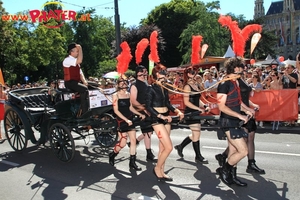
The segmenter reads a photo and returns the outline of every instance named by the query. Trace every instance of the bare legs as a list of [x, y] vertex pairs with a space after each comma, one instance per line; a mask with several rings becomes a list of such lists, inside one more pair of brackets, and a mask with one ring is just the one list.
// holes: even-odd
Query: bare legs
[[167, 176], [164, 172], [165, 161], [171, 152], [173, 148], [172, 143], [170, 136], [170, 132], [171, 128], [170, 124], [162, 125], [164, 124], [160, 124], [153, 126], [153, 127], [159, 140], [159, 147], [158, 158], [157, 163], [154, 169], [156, 176], [161, 179], [162, 178], [167, 177]]
[[148, 132], [150, 133], [143, 133], [137, 137], [137, 141], [140, 141], [144, 139], [144, 144], [146, 148], [147, 149], [151, 149], [151, 138], [152, 132]]
[[200, 162], [204, 164], [208, 164], [208, 161], [201, 155], [200, 148], [200, 143], [201, 127], [200, 123], [195, 123], [197, 124], [190, 124], [189, 126], [192, 132], [192, 134], [191, 134], [182, 141], [181, 144], [177, 145], [174, 147], [177, 151], [178, 155], [181, 157], [183, 157], [183, 150], [185, 146], [192, 142], [194, 151], [196, 156], [195, 155], [195, 160], [196, 162]]
[[217, 173], [219, 174], [221, 179], [225, 184], [229, 185], [233, 183], [239, 186], [247, 186], [247, 184], [242, 182], [238, 179], [236, 174], [237, 170], [236, 166], [239, 161], [244, 158], [248, 154], [248, 150], [247, 145], [244, 138], [239, 138], [231, 139], [229, 131], [224, 132], [226, 133], [228, 144], [228, 158], [226, 163], [221, 167], [217, 169]]
[[[146, 150], [147, 153], [146, 158], [147, 161], [154, 161], [155, 156], [154, 155], [152, 152], [151, 145], [151, 140], [152, 132], [147, 132], [149, 133], [143, 133], [137, 137], [136, 142], [138, 143], [142, 140], [144, 139], [144, 143]], [[129, 142], [128, 144], [130, 144]]]
[[229, 131], [226, 132], [226, 133], [228, 144], [229, 151], [228, 154], [228, 161], [227, 159], [228, 164], [234, 166], [243, 158], [248, 155], [248, 149], [245, 141], [244, 138], [241, 138], [231, 139]]
[[114, 166], [115, 160], [115, 158], [121, 149], [125, 147], [127, 140], [127, 133], [129, 137], [131, 143], [129, 151], [130, 153], [130, 160], [129, 165], [130, 169], [141, 170], [141, 168], [137, 166], [135, 162], [136, 160], [136, 131], [134, 130], [130, 130], [130, 131], [122, 133], [119, 133], [120, 138], [119, 142], [115, 145], [114, 150], [114, 151], [109, 154], [109, 163], [113, 166]]

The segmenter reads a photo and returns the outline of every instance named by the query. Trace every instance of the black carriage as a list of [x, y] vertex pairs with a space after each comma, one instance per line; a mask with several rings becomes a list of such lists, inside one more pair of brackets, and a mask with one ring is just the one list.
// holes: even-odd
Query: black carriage
[[75, 145], [74, 140], [83, 139], [90, 135], [94, 135], [96, 140], [100, 146], [105, 147], [113, 146], [116, 142], [118, 137], [117, 130], [117, 122], [112, 114], [112, 107], [110, 99], [104, 94], [112, 92], [110, 91], [97, 89], [93, 86], [89, 88], [89, 111], [78, 117], [80, 105], [80, 98], [77, 98], [75, 93], [67, 89], [53, 89], [51, 90], [47, 87], [42, 87], [16, 90], [8, 92], [8, 99], [5, 103], [5, 107], [4, 126], [6, 138], [13, 149], [18, 152], [22, 152], [27, 146], [28, 140], [37, 145], [44, 144], [49, 141], [51, 148], [56, 156], [63, 162], [70, 162], [73, 158], [75, 154]]

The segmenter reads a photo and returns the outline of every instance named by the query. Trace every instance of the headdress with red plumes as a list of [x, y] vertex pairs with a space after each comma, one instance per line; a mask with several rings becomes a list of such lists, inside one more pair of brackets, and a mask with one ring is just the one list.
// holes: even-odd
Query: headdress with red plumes
[[157, 31], [153, 31], [150, 36], [150, 49], [149, 60], [153, 61], [155, 63], [159, 63], [160, 61], [157, 50], [157, 48], [158, 38], [157, 40], [158, 33]]
[[200, 57], [201, 42], [203, 37], [200, 35], [196, 35], [198, 36], [192, 36], [192, 49], [191, 60], [191, 64], [194, 65], [198, 63], [199, 63]]
[[137, 44], [135, 53], [136, 63], [138, 66], [141, 63], [143, 54], [145, 50], [148, 46], [149, 44], [149, 40], [145, 38], [144, 38]]
[[253, 32], [261, 32], [262, 30], [261, 26], [257, 24], [247, 25], [242, 31], [238, 26], [238, 25], [237, 21], [232, 21], [231, 17], [230, 16], [226, 16], [220, 15], [218, 22], [223, 26], [227, 26], [231, 32], [231, 35], [233, 43], [232, 45], [233, 47], [233, 51], [235, 52], [236, 56], [240, 56], [243, 57], [245, 50], [245, 44], [248, 39]]
[[122, 52], [118, 55], [116, 59], [118, 60], [117, 67], [117, 72], [122, 75], [123, 74], [126, 72], [129, 66], [129, 64], [132, 58], [131, 51], [129, 46], [127, 42], [125, 41], [120, 44], [121, 49], [122, 47]]
[[255, 33], [253, 32], [257, 32], [261, 33], [262, 32], [262, 28], [261, 25], [257, 24], [251, 24], [246, 26], [242, 29], [241, 33], [243, 36], [243, 37], [245, 40], [246, 41], [250, 38], [251, 34]]
[[236, 55], [237, 56], [241, 56], [242, 58], [244, 54], [245, 44], [245, 40], [241, 34], [241, 30], [239, 29], [237, 21], [232, 21], [231, 17], [230, 16], [226, 16], [220, 15], [218, 22], [223, 26], [227, 26], [231, 32], [231, 37], [233, 42], [232, 47], [233, 45], [233, 50]]

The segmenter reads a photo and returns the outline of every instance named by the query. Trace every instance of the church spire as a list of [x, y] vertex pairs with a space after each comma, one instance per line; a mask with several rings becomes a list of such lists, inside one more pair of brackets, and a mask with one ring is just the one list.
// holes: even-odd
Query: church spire
[[254, 15], [253, 17], [254, 19], [259, 18], [265, 15], [265, 11], [264, 6], [263, 7], [264, 1], [262, 0], [255, 0]]

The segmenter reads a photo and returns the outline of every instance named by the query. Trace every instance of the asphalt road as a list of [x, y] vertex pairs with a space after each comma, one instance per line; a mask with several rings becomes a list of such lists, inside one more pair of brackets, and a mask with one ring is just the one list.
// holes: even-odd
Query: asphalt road
[[[137, 154], [138, 164], [143, 170], [138, 172], [128, 170], [129, 158], [128, 146], [124, 148], [117, 157], [115, 167], [108, 165], [108, 149], [102, 149], [95, 143], [92, 136], [85, 140], [76, 140], [76, 157], [69, 163], [63, 163], [56, 158], [49, 147], [29, 145], [24, 153], [13, 152], [7, 141], [0, 145], [0, 192], [2, 200], [9, 200], [14, 199], [25, 200], [29, 199], [36, 200], [43, 199], [52, 200], [69, 199], [73, 200], [98, 199], [136, 199], [141, 200], [168, 199], [172, 200], [181, 199], [227, 199], [268, 199], [272, 200], [281, 199], [299, 199], [299, 195], [300, 161], [300, 136], [298, 127], [291, 129], [281, 128], [274, 133], [269, 126], [256, 133], [256, 157], [257, 165], [266, 171], [266, 175], [250, 174], [246, 173], [247, 159], [242, 160], [238, 166], [238, 176], [249, 185], [244, 188], [233, 186], [229, 187], [222, 183], [215, 172], [218, 166], [217, 162], [214, 158], [215, 154], [223, 151], [226, 147], [226, 141], [220, 141], [216, 139], [216, 132], [210, 129], [202, 131], [201, 142], [202, 153], [209, 161], [209, 165], [195, 164], [192, 145], [187, 146], [184, 150], [184, 159], [180, 159], [174, 149], [168, 159], [165, 168], [170, 176], [174, 178], [174, 182], [164, 183], [157, 182], [152, 171], [154, 164], [145, 160], [146, 154], [143, 143], [139, 145]], [[172, 138], [174, 145], [178, 143], [191, 132], [187, 129], [177, 129], [172, 131]], [[157, 138], [153, 134], [153, 149], [157, 154]]]

